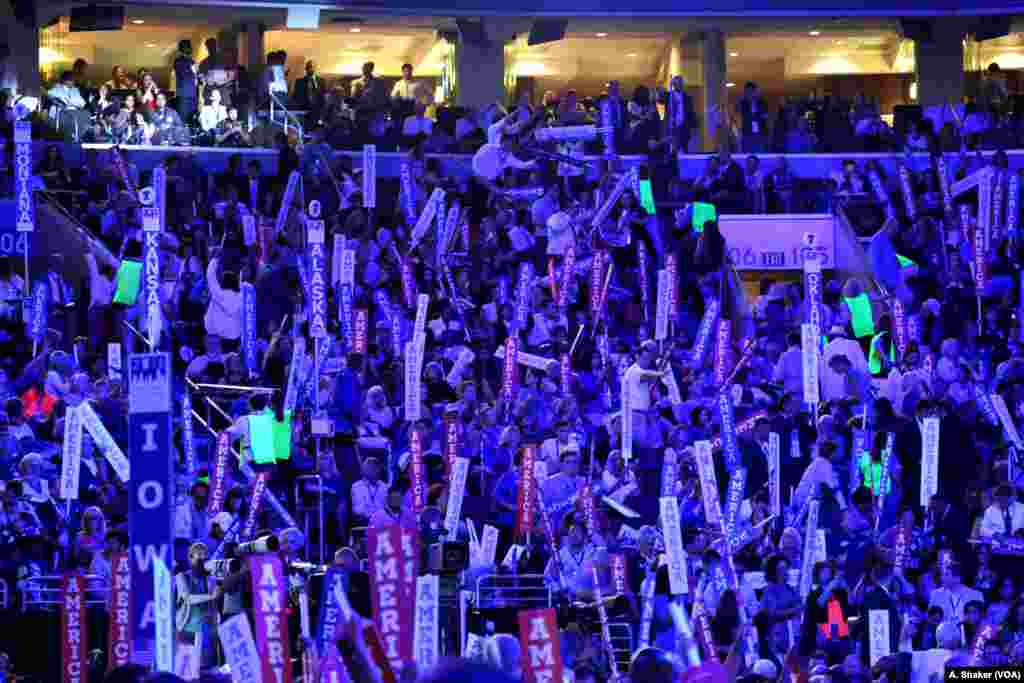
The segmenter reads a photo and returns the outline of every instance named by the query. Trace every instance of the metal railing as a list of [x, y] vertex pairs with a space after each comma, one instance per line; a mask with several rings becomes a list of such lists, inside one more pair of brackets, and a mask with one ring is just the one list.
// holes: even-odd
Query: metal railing
[[273, 92], [269, 92], [270, 104], [270, 123], [273, 125], [278, 125], [275, 114], [276, 110], [280, 110], [284, 115], [284, 119], [281, 125], [285, 133], [288, 134], [288, 124], [290, 120], [297, 132], [300, 142], [304, 136], [303, 126], [296, 116], [281, 102]]
[[[297, 527], [295, 520], [276, 496], [268, 487], [264, 493], [264, 498], [268, 503], [289, 527]], [[233, 446], [231, 450], [239, 464], [239, 470], [250, 484], [255, 482], [257, 475], [249, 465], [245, 463], [240, 450]], [[211, 408], [217, 412], [229, 422], [233, 422], [229, 415], [215, 402], [196, 387], [198, 386], [186, 377], [186, 382], [207, 404]], [[193, 419], [197, 420], [209, 433], [215, 439], [219, 436], [218, 432], [193, 408], [192, 413]]]
[[[310, 517], [313, 512], [317, 512], [318, 528], [318, 556], [317, 563], [324, 564], [325, 548], [325, 533], [323, 495], [323, 478], [318, 474], [296, 476], [294, 487], [294, 496], [296, 503], [296, 512], [301, 515], [305, 542], [305, 557], [311, 560], [310, 553]], [[316, 506], [308, 506], [302, 504], [304, 490], [316, 492]], [[308, 487], [302, 486], [306, 481], [312, 485]]]
[[[55, 610], [61, 605], [62, 585], [64, 576], [59, 575], [45, 575], [25, 579], [18, 582], [18, 589], [21, 595], [21, 611], [36, 610]], [[96, 575], [84, 575], [85, 595], [85, 607], [104, 607], [108, 604], [110, 588], [108, 581], [103, 577]], [[6, 597], [6, 584], [4, 584], [4, 594]]]
[[488, 574], [478, 578], [476, 587], [475, 606], [478, 609], [514, 607], [525, 608], [534, 608], [551, 607], [553, 603], [553, 595], [542, 574]]
[[612, 622], [607, 625], [612, 646], [612, 651], [621, 671], [629, 665], [633, 651], [633, 627], [631, 623], [625, 622]]

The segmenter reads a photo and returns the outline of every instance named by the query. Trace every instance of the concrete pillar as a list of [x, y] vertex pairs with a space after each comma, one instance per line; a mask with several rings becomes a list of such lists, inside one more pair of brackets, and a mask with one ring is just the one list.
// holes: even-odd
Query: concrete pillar
[[0, 43], [6, 43], [10, 51], [10, 58], [17, 72], [18, 80], [18, 94], [34, 97], [40, 96], [41, 90], [39, 55], [40, 43], [38, 28], [27, 26], [15, 19], [9, 2], [2, 2], [0, 6], [0, 22], [5, 28], [5, 34], [0, 39]]
[[264, 66], [266, 53], [265, 46], [263, 25], [258, 23], [246, 23], [239, 27], [237, 44], [239, 53], [238, 58], [238, 63], [245, 66], [251, 78], [258, 74]]
[[914, 44], [915, 66], [917, 82], [918, 103], [924, 107], [959, 103], [963, 94], [964, 82], [964, 64], [963, 39], [965, 35], [965, 24], [961, 18], [936, 18], [931, 23], [931, 40], [916, 40]]
[[704, 141], [705, 149], [711, 151], [715, 149], [724, 141], [728, 140], [729, 132], [726, 91], [726, 49], [725, 36], [721, 30], [712, 29], [702, 35], [702, 65], [704, 89]]
[[464, 40], [462, 36], [458, 40], [455, 53], [457, 84], [456, 104], [465, 107], [484, 107], [496, 103], [507, 104], [504, 83], [505, 56], [504, 51], [504, 37], [495, 27], [488, 27], [485, 23], [483, 32], [489, 39], [484, 43], [471, 43]]

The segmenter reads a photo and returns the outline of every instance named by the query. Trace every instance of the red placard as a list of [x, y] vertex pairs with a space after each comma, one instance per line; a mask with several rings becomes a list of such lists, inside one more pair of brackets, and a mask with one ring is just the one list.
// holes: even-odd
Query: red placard
[[605, 273], [605, 264], [608, 259], [608, 253], [604, 250], [598, 250], [593, 253], [590, 283], [590, 306], [591, 316], [596, 318], [600, 309], [602, 300], [602, 295]]
[[[419, 568], [419, 543], [417, 529], [402, 528], [401, 535], [402, 577], [401, 584], [402, 608], [404, 615], [411, 633], [414, 626], [414, 614], [417, 580]], [[405, 662], [413, 659], [413, 637], [409, 636], [403, 640], [401, 654]]]
[[367, 350], [368, 322], [368, 313], [367, 309], [355, 309], [353, 312], [353, 322], [354, 336], [353, 351], [361, 354], [365, 354]]
[[556, 613], [552, 608], [524, 611], [518, 613], [524, 678], [527, 683], [560, 683], [563, 679], [563, 665], [560, 653], [560, 641]]
[[693, 624], [697, 638], [703, 647], [706, 659], [712, 662], [718, 662], [719, 658], [716, 645], [711, 628], [709, 615], [703, 604], [702, 600], [698, 600], [694, 605], [693, 614]]
[[456, 458], [458, 457], [460, 444], [460, 426], [456, 415], [445, 415], [445, 422], [446, 446], [445, 448], [447, 468], [449, 475], [453, 470]]
[[[413, 624], [413, 600], [406, 597], [407, 583], [405, 575], [409, 569], [409, 560], [403, 552], [405, 544], [401, 527], [396, 525], [368, 529], [367, 537], [373, 613], [384, 657], [392, 670], [400, 670], [407, 656], [411, 656]], [[408, 595], [416, 594], [413, 589]], [[411, 579], [415, 584], [415, 574]]]
[[274, 236], [274, 226], [271, 224], [260, 224], [259, 231], [259, 239], [260, 261], [265, 264], [270, 263], [272, 254], [271, 255], [272, 244]]
[[397, 679], [396, 675], [385, 652], [384, 646], [379, 632], [375, 624], [367, 622], [363, 628], [363, 637], [369, 654], [380, 671], [382, 680], [382, 683], [396, 683]]
[[518, 387], [519, 380], [518, 361], [518, 341], [515, 337], [511, 336], [506, 339], [504, 353], [503, 378], [502, 395], [505, 400], [510, 403], [515, 397]]
[[729, 375], [730, 368], [729, 364], [731, 349], [731, 340], [732, 328], [731, 321], [727, 316], [718, 321], [718, 331], [716, 345], [714, 371], [714, 379], [716, 387], [720, 388], [724, 386]]
[[128, 552], [113, 553], [110, 559], [112, 584], [110, 592], [108, 640], [108, 672], [115, 668], [130, 663], [132, 652], [132, 635], [131, 622], [132, 606], [131, 583], [131, 568]]
[[559, 285], [556, 267], [556, 260], [554, 256], [548, 256], [548, 272], [550, 283], [550, 290], [553, 301], [557, 302], [561, 301], [559, 290]]
[[61, 626], [62, 656], [62, 683], [82, 683], [87, 680], [88, 666], [86, 660], [88, 644], [85, 602], [85, 589], [83, 576], [69, 573], [64, 575], [62, 583]]
[[520, 471], [517, 504], [517, 519], [516, 524], [517, 534], [523, 535], [531, 531], [534, 524], [533, 519], [537, 496], [536, 482], [534, 476], [534, 466], [536, 459], [536, 446], [528, 445], [523, 448]]
[[575, 252], [573, 247], [569, 247], [566, 251], [561, 274], [561, 285], [559, 289], [557, 301], [559, 309], [563, 311], [567, 308], [568, 302], [569, 288], [575, 277]]
[[291, 661], [289, 651], [289, 630], [287, 612], [289, 589], [280, 558], [275, 554], [266, 553], [253, 555], [248, 558], [252, 584], [254, 626], [256, 644], [260, 654], [264, 680], [279, 683], [292, 683]]
[[427, 484], [425, 462], [424, 464], [422, 437], [418, 429], [412, 428], [410, 435], [410, 475], [412, 487], [412, 500], [414, 512], [418, 518], [426, 505], [426, 498]]

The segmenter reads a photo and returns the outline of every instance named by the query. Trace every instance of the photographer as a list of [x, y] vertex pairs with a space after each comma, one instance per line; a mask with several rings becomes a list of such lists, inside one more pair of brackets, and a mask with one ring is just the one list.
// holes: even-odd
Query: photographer
[[176, 606], [176, 626], [178, 642], [197, 645], [200, 649], [200, 668], [205, 669], [215, 665], [214, 637], [216, 632], [216, 602], [224, 593], [220, 586], [216, 586], [211, 590], [212, 577], [207, 573], [206, 562], [208, 555], [207, 545], [200, 542], [190, 546], [188, 552], [189, 569], [175, 575]]

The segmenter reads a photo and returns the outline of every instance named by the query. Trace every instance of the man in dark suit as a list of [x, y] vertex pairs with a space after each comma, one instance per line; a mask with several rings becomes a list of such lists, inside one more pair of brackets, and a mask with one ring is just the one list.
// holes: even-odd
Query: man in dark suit
[[188, 123], [197, 110], [197, 100], [198, 96], [197, 81], [197, 66], [192, 57], [192, 51], [191, 40], [181, 40], [178, 47], [179, 54], [174, 61], [173, 68], [175, 79], [175, 93], [177, 97], [178, 115], [181, 121]]
[[713, 180], [709, 188], [712, 201], [718, 208], [719, 213], [735, 213], [740, 212], [745, 202], [745, 184], [743, 171], [737, 163], [731, 159], [731, 151], [724, 146], [718, 156], [719, 162], [719, 169], [717, 178]]
[[254, 212], [263, 212], [267, 202], [267, 198], [272, 197], [269, 180], [263, 177], [259, 160], [252, 160], [247, 163], [245, 178], [245, 191], [241, 196], [244, 203], [247, 203]]
[[306, 110], [314, 122], [319, 116], [319, 112], [322, 107], [324, 97], [322, 80], [316, 72], [316, 64], [311, 60], [305, 64], [305, 76], [297, 80], [294, 87], [294, 101], [297, 108]]
[[673, 154], [680, 151], [687, 153], [689, 142], [696, 125], [696, 115], [694, 110], [692, 98], [685, 92], [684, 82], [682, 76], [674, 76], [671, 82], [669, 92], [665, 94], [665, 122], [666, 134], [671, 140]]
[[742, 150], [747, 153], [761, 153], [766, 151], [768, 136], [768, 115], [767, 106], [756, 84], [751, 81], [745, 84], [743, 96], [736, 105], [737, 112], [741, 119], [742, 125]]

